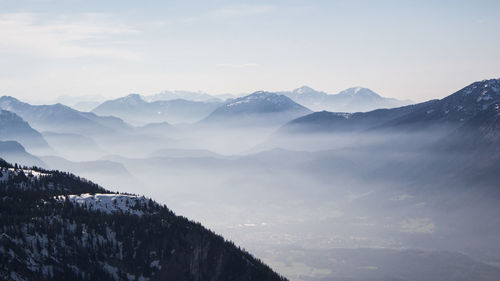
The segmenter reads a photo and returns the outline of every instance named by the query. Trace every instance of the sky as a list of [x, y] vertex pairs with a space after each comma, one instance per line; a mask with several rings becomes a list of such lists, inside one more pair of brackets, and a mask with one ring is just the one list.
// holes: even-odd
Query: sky
[[117, 97], [133, 93], [148, 95], [167, 90], [189, 90], [220, 94], [227, 93], [240, 94], [263, 90], [271, 91], [290, 90], [305, 85], [333, 94], [350, 87], [360, 86], [369, 88], [384, 96], [419, 101], [444, 97], [477, 80], [500, 78], [500, 1], [477, 0], [473, 1], [382, 1], [333, 0], [321, 1], [307, 0], [255, 1], [195, 0], [172, 1], [104, 0], [0, 0], [0, 95], [10, 95], [26, 101], [50, 101], [59, 96], [94, 96]]

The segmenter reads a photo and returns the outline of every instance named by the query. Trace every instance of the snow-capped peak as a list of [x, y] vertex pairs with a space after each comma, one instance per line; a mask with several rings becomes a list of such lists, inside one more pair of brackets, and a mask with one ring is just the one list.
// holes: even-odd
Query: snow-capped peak
[[477, 89], [480, 88], [484, 89], [483, 93], [488, 91], [490, 90], [494, 92], [496, 94], [500, 94], [500, 79], [492, 79], [488, 80], [481, 80], [483, 81], [473, 83], [458, 92], [464, 96], [470, 95], [472, 93]]
[[367, 88], [359, 87], [352, 87], [354, 88], [349, 88], [340, 92], [339, 95], [354, 96], [373, 97], [377, 98], [381, 98], [380, 96], [371, 90]]
[[272, 104], [280, 104], [285, 102], [288, 101], [288, 98], [284, 96], [269, 92], [263, 91], [258, 91], [254, 93], [244, 97], [239, 98], [230, 103], [226, 104], [226, 107], [234, 107], [234, 106], [248, 103], [257, 102], [266, 102]]
[[292, 91], [298, 94], [303, 94], [307, 93], [316, 92], [315, 90], [310, 87], [304, 85], [299, 88], [295, 89], [296, 90]]

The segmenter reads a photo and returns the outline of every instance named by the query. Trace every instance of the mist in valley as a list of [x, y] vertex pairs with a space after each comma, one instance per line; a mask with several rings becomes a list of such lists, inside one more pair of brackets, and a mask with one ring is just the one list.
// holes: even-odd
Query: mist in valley
[[118, 134], [66, 135], [59, 133], [43, 133], [51, 147], [56, 149], [55, 155], [39, 155], [48, 168], [69, 171], [92, 180], [110, 189], [145, 195], [165, 204], [177, 213], [199, 222], [248, 250], [292, 280], [396, 280], [450, 280], [470, 280], [471, 275], [483, 280], [494, 280], [500, 271], [496, 265], [500, 260], [498, 208], [497, 178], [470, 185], [462, 164], [470, 160], [468, 151], [438, 149], [456, 127], [415, 131], [393, 130], [363, 130], [332, 132], [290, 132], [282, 126], [209, 126], [198, 124], [172, 125], [168, 131], [164, 126], [151, 126], [146, 132], [139, 127]]
[[67, 280], [134, 281], [178, 280], [255, 281], [500, 281], [500, 51], [500, 1], [244, 1], [120, 1], [0, 0], [0, 280], [24, 281]]

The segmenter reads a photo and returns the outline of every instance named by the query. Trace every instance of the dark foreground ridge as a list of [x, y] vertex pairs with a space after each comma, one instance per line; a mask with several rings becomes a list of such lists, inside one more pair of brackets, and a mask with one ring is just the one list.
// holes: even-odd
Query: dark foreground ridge
[[285, 280], [256, 258], [197, 223], [176, 215], [166, 207], [146, 198], [134, 195], [113, 193], [91, 182], [68, 173], [32, 168], [12, 166], [0, 158], [0, 280], [204, 280]]

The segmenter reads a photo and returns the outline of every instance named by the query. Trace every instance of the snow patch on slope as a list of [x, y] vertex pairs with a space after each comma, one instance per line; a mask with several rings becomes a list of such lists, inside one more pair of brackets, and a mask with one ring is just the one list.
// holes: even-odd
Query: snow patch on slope
[[93, 194], [85, 193], [87, 194], [71, 195], [66, 196], [62, 195], [56, 197], [57, 200], [64, 201], [67, 199], [71, 202], [83, 206], [87, 206], [90, 210], [103, 212], [107, 214], [116, 213], [124, 213], [141, 216], [145, 214], [144, 207], [147, 203], [147, 199], [144, 197], [140, 197], [135, 195], [117, 194], [103, 194], [99, 193]]
[[9, 178], [15, 177], [21, 173], [25, 173], [26, 177], [33, 179], [32, 180], [36, 179], [40, 179], [40, 178], [45, 176], [49, 176], [50, 174], [37, 171], [29, 169], [23, 169], [7, 168], [4, 168], [0, 169], [0, 182], [4, 182], [9, 180]]

